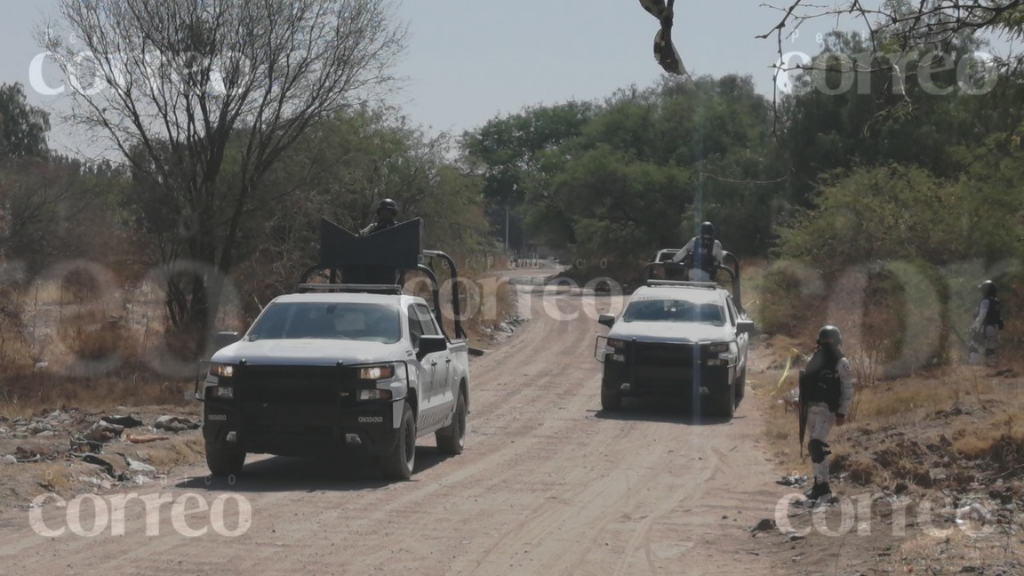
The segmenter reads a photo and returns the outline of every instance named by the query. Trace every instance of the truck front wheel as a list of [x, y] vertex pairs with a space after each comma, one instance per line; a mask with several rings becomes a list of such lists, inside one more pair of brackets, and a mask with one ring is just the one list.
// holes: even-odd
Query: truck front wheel
[[601, 391], [601, 399], [602, 409], [612, 411], [621, 409], [622, 399], [620, 391], [614, 388], [602, 386]]
[[213, 476], [218, 477], [222, 477], [236, 475], [240, 473], [244, 465], [245, 457], [245, 452], [235, 445], [224, 442], [206, 442], [205, 447], [207, 464]]
[[708, 406], [710, 415], [728, 420], [732, 419], [735, 413], [735, 409], [737, 404], [735, 384], [730, 384], [724, 391], [716, 395], [713, 395], [708, 398]]
[[464, 451], [466, 431], [466, 420], [467, 412], [464, 394], [460, 390], [455, 413], [451, 424], [435, 433], [436, 440], [439, 451], [445, 454], [454, 455], [460, 454]]
[[383, 455], [381, 465], [385, 476], [391, 479], [400, 480], [407, 480], [411, 478], [415, 462], [416, 436], [416, 422], [410, 405], [405, 402], [397, 440], [393, 448], [387, 453]]

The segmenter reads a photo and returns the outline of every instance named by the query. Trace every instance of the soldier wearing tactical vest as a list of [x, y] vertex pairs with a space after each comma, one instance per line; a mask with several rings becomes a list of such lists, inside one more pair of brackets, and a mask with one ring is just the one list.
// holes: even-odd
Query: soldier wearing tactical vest
[[385, 199], [380, 201], [376, 212], [378, 220], [360, 232], [360, 236], [366, 236], [374, 233], [397, 225], [398, 205], [393, 199]]
[[996, 285], [991, 280], [987, 280], [979, 286], [983, 297], [974, 321], [970, 329], [973, 344], [970, 356], [970, 363], [974, 364], [989, 363], [994, 363], [999, 334], [1004, 327], [1001, 302], [996, 296], [997, 292]]
[[805, 422], [810, 438], [807, 448], [812, 460], [814, 483], [812, 488], [804, 494], [810, 500], [817, 500], [831, 496], [828, 459], [829, 449], [828, 436], [833, 426], [843, 426], [850, 409], [853, 396], [852, 373], [850, 363], [841, 350], [842, 337], [838, 327], [827, 325], [819, 330], [816, 350], [801, 374], [800, 383], [800, 413]]
[[691, 239], [673, 259], [673, 263], [683, 263], [689, 266], [689, 280], [693, 281], [704, 282], [714, 281], [717, 268], [723, 257], [723, 251], [721, 243], [714, 238], [714, 225], [710, 222], [701, 223], [700, 235]]

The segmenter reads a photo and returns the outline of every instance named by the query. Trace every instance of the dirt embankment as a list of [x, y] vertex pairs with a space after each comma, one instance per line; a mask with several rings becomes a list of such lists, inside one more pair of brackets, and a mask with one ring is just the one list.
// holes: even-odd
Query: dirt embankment
[[[858, 389], [851, 422], [833, 432], [831, 470], [838, 501], [811, 510], [798, 506], [782, 506], [777, 527], [755, 534], [760, 552], [770, 558], [774, 569], [798, 574], [922, 573], [1024, 574], [1024, 433], [1019, 416], [1024, 412], [1024, 382], [1013, 368], [954, 366]], [[811, 461], [798, 453], [796, 412], [786, 405], [795, 378], [781, 379], [788, 359], [798, 359], [791, 340], [776, 338], [762, 344], [760, 377], [754, 388], [775, 402], [766, 407], [766, 436], [780, 476], [809, 476]], [[807, 485], [779, 489], [795, 497]]]

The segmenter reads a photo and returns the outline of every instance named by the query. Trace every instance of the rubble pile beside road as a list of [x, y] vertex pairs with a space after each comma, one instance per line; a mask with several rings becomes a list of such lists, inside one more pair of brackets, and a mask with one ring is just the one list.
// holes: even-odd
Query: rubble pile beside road
[[[41, 489], [50, 491], [67, 490], [74, 492], [115, 489], [119, 486], [145, 484], [166, 476], [167, 464], [184, 465], [199, 461], [202, 455], [198, 430], [201, 424], [197, 415], [157, 408], [142, 408], [132, 411], [118, 407], [108, 413], [96, 413], [74, 408], [45, 410], [30, 416], [0, 416], [0, 465], [5, 471], [0, 477], [0, 487], [7, 496], [0, 502], [0, 506], [23, 506]], [[68, 483], [56, 483], [49, 480], [54, 473], [68, 478]]]

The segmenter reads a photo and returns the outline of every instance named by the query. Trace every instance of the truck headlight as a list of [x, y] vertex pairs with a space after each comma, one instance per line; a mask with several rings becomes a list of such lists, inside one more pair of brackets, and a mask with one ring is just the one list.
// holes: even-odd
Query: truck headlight
[[705, 364], [709, 366], [730, 366], [736, 363], [738, 356], [738, 348], [735, 342], [727, 343], [716, 343], [708, 345], [705, 349], [710, 353], [704, 360]]
[[209, 372], [210, 375], [220, 378], [231, 378], [234, 374], [234, 366], [229, 364], [211, 364]]
[[389, 379], [394, 376], [394, 365], [383, 365], [379, 366], [365, 367], [360, 369], [360, 379], [367, 380], [380, 380]]
[[616, 349], [624, 349], [626, 346], [626, 341], [618, 339], [614, 339], [608, 338], [606, 345], [611, 348]]

